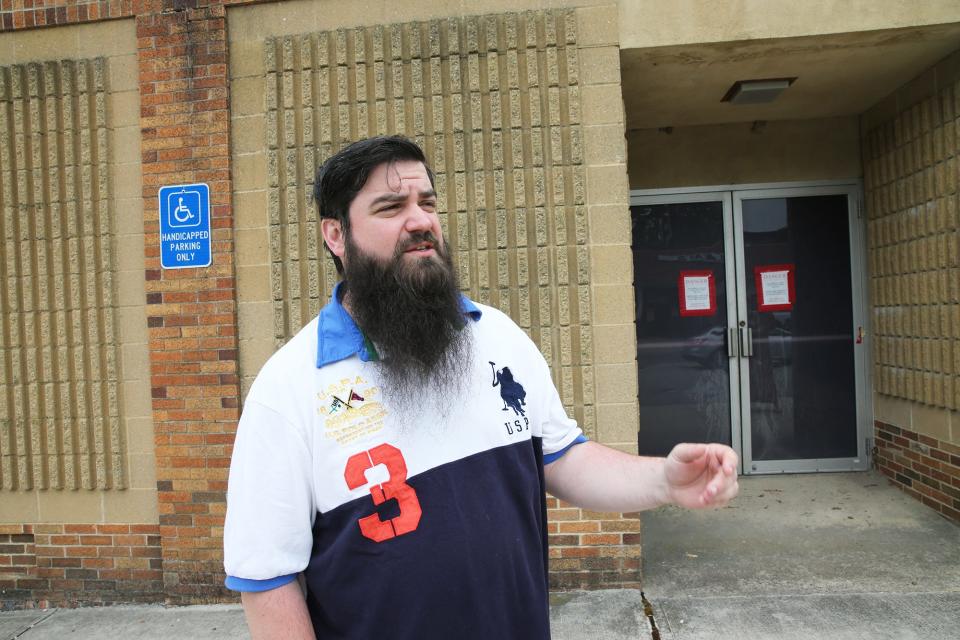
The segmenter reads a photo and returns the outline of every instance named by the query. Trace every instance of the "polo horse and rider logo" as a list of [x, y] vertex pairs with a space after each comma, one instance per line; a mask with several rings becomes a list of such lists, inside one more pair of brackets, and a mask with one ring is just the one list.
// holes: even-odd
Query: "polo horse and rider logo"
[[514, 411], [515, 415], [526, 416], [524, 411], [526, 392], [521, 384], [515, 380], [510, 369], [506, 366], [499, 370], [497, 370], [493, 361], [489, 361], [493, 376], [492, 387], [500, 387], [500, 396], [504, 404], [503, 411], [510, 409]]

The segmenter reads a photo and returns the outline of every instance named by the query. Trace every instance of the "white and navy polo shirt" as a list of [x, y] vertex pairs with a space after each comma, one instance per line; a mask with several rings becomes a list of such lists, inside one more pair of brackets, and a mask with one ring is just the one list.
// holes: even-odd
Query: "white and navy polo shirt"
[[280, 586], [305, 573], [308, 605], [318, 638], [448, 638], [549, 638], [546, 525], [543, 467], [585, 437], [563, 408], [546, 363], [533, 342], [503, 312], [462, 299], [474, 347], [470, 387], [464, 397], [450, 398], [446, 411], [418, 411], [415, 417], [393, 414], [381, 395], [375, 353], [339, 302], [336, 293], [316, 318], [267, 361], [250, 390], [239, 425], [229, 477], [228, 504], [224, 537], [226, 586], [237, 591], [262, 591]]

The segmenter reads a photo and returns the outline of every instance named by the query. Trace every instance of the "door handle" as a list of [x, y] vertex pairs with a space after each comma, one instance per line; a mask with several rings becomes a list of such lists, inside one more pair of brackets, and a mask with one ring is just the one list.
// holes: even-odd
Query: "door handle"
[[739, 330], [740, 352], [743, 357], [753, 357], [752, 338], [752, 329], [745, 327], [741, 327]]
[[736, 328], [728, 328], [727, 353], [728, 357], [736, 357], [738, 350]]

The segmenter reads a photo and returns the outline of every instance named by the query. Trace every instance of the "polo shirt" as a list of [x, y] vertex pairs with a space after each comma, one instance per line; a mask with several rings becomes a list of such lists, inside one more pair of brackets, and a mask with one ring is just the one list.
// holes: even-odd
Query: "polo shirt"
[[373, 638], [385, 633], [394, 638], [549, 638], [546, 518], [543, 467], [585, 438], [577, 424], [566, 415], [544, 358], [529, 337], [501, 311], [461, 298], [467, 331], [472, 331], [472, 356], [465, 390], [457, 397], [430, 399], [399, 414], [381, 392], [377, 355], [339, 301], [337, 289], [322, 312], [268, 360], [249, 391], [238, 428], [230, 471], [224, 539], [226, 586], [237, 591], [260, 591], [284, 585], [302, 572], [306, 577], [308, 607], [318, 638]]

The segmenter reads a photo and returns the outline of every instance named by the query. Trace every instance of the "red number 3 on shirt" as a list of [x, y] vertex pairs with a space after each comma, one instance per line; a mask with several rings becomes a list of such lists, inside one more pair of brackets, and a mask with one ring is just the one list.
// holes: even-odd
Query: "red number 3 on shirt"
[[406, 483], [407, 473], [406, 463], [400, 450], [388, 444], [383, 444], [367, 451], [356, 454], [348, 459], [344, 474], [347, 485], [352, 490], [364, 486], [367, 482], [365, 471], [380, 463], [386, 466], [390, 478], [382, 484], [370, 486], [370, 491], [374, 504], [379, 505], [390, 499], [396, 499], [399, 505], [400, 515], [384, 522], [377, 513], [358, 519], [361, 533], [369, 539], [380, 542], [414, 531], [418, 526], [421, 515], [421, 508], [415, 490]]

